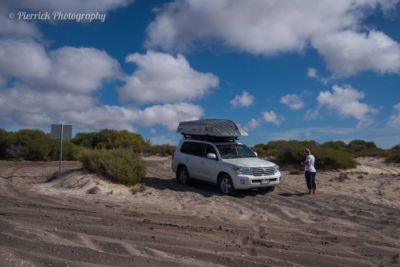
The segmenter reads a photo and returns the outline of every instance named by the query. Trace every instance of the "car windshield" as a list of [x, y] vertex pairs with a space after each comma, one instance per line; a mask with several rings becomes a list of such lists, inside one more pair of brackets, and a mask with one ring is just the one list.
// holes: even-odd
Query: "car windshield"
[[242, 158], [256, 157], [255, 153], [249, 148], [246, 145], [233, 143], [231, 144], [225, 144], [217, 145], [217, 147], [219, 151], [221, 157], [225, 159]]

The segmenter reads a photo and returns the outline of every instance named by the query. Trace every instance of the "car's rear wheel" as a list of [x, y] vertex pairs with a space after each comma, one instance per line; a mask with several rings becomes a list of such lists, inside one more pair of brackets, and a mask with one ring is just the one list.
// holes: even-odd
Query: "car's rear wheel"
[[226, 174], [222, 174], [218, 180], [218, 188], [219, 190], [222, 194], [231, 195], [235, 194], [236, 191], [233, 184], [232, 180], [230, 176]]
[[180, 166], [177, 171], [176, 176], [178, 182], [185, 185], [189, 183], [190, 178], [187, 170], [185, 166]]

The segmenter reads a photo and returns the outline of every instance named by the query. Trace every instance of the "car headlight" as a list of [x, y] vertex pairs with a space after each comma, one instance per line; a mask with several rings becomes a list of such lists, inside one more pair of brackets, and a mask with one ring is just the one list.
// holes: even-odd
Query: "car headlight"
[[233, 168], [236, 173], [239, 174], [247, 175], [251, 175], [253, 174], [252, 169], [253, 168], [248, 167], [244, 167], [234, 166]]
[[280, 170], [278, 165], [275, 165], [274, 168], [274, 172], [276, 173], [280, 171], [278, 170]]

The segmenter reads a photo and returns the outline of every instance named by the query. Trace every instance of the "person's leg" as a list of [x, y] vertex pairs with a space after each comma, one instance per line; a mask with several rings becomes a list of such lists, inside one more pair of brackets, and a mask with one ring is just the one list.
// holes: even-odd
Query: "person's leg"
[[316, 184], [315, 180], [316, 174], [314, 171], [312, 174], [311, 172], [311, 183], [312, 193], [315, 194], [316, 190]]
[[308, 193], [311, 194], [312, 185], [311, 182], [311, 173], [307, 171], [305, 173], [306, 184], [308, 189]]

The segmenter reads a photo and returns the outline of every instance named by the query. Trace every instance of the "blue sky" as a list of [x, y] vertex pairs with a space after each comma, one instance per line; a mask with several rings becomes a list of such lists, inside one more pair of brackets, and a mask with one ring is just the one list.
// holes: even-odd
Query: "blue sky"
[[[142, 0], [64, 1], [36, 0], [0, 4], [0, 127], [10, 130], [25, 128], [39, 128], [48, 131], [50, 123], [72, 123], [75, 132], [108, 128], [133, 130], [156, 143], [176, 143], [180, 137], [173, 131], [179, 121], [200, 118], [223, 118], [232, 119], [246, 128], [250, 134], [242, 140], [250, 145], [278, 139], [313, 139], [318, 141], [363, 139], [375, 141], [379, 146], [387, 148], [400, 143], [400, 5], [398, 0], [316, 1], [206, 0], [146, 1]], [[99, 13], [98, 17], [90, 21], [77, 21], [76, 17]], [[71, 16], [67, 19], [56, 18], [53, 12]], [[34, 15], [47, 13], [48, 17], [42, 20]], [[100, 15], [106, 15], [103, 22]]]

